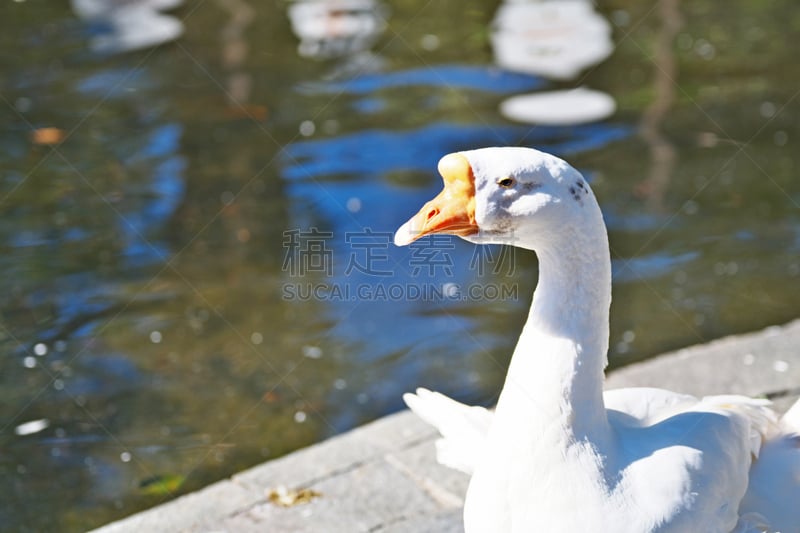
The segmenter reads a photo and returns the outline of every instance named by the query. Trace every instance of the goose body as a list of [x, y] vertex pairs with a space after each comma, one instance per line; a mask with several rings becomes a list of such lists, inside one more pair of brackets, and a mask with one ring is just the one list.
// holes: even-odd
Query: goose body
[[404, 397], [411, 408], [443, 434], [438, 446], [439, 461], [472, 474], [465, 502], [464, 519], [466, 532], [679, 532], [718, 533], [758, 531], [800, 532], [800, 441], [789, 419], [780, 422], [765, 401], [738, 396], [719, 396], [700, 399], [659, 389], [639, 388], [602, 392], [607, 359], [611, 274], [607, 234], [598, 203], [584, 178], [564, 160], [527, 148], [488, 148], [447, 155], [438, 165], [446, 188], [398, 231], [394, 240], [399, 246], [431, 233], [453, 233], [477, 244], [502, 243], [537, 251], [541, 273], [528, 318], [519, 338], [495, 412], [464, 405], [426, 390]]

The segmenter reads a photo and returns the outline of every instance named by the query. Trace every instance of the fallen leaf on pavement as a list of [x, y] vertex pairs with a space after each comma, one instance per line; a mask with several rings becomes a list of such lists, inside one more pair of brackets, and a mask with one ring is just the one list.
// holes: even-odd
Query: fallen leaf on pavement
[[267, 497], [270, 502], [281, 507], [291, 507], [297, 505], [308, 503], [313, 499], [322, 496], [322, 494], [312, 489], [305, 488], [299, 489], [289, 489], [283, 485], [276, 488], [270, 489], [267, 493]]

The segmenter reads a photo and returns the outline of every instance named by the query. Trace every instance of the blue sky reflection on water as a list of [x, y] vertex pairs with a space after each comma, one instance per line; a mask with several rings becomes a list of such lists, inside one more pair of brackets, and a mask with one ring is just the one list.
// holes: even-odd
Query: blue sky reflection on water
[[542, 78], [489, 67], [479, 67], [467, 65], [430, 65], [424, 67], [377, 74], [358, 75], [348, 80], [337, 82], [330, 82], [309, 87], [315, 92], [330, 93], [370, 94], [377, 91], [418, 86], [436, 87], [461, 90], [465, 89], [482, 91], [490, 93], [504, 94], [535, 90], [544, 86], [547, 82]]
[[[285, 149], [281, 174], [288, 182], [287, 194], [307, 208], [332, 223], [338, 231], [331, 235], [331, 246], [339, 262], [349, 263], [355, 251], [346, 241], [348, 233], [359, 232], [365, 227], [391, 235], [398, 224], [397, 213], [413, 214], [425, 199], [433, 197], [441, 187], [441, 180], [435, 170], [438, 161], [445, 153], [482, 146], [517, 144], [523, 138], [526, 145], [564, 156], [598, 148], [631, 135], [632, 127], [622, 124], [591, 124], [566, 127], [546, 126], [478, 125], [436, 122], [410, 131], [367, 130], [323, 140], [302, 140], [291, 143]], [[355, 305], [340, 293], [331, 294], [330, 316], [348, 316], [348, 322], [359, 325], [354, 329], [344, 323], [337, 326], [336, 335], [367, 343], [357, 351], [366, 355], [380, 353], [388, 345], [410, 350], [423, 343], [442, 358], [449, 348], [434, 341], [455, 324], [457, 328], [470, 329], [471, 320], [453, 315], [438, 323], [444, 328], [440, 333], [430, 331], [430, 320], [414, 318], [415, 311], [426, 305], [446, 312], [447, 298], [416, 301], [405, 298], [388, 298], [394, 310], [407, 323], [397, 328], [381, 328], [380, 338], [364, 336], [361, 328], [365, 323], [374, 328], [375, 307], [390, 303], [379, 299], [386, 297], [377, 288], [395, 285], [401, 295], [400, 287], [415, 286], [426, 292], [447, 282], [459, 287], [486, 280], [475, 277], [475, 272], [465, 269], [475, 252], [474, 247], [454, 242], [441, 252], [448, 256], [448, 270], [416, 268], [408, 262], [408, 249], [396, 249], [387, 238], [381, 248], [392, 266], [390, 279], [337, 270], [329, 281], [332, 286], [354, 290], [364, 285], [371, 289], [363, 292], [380, 301]], [[449, 79], [443, 76], [449, 69], [422, 78], [417, 71], [393, 73], [383, 85], [379, 74], [370, 76], [368, 87], [399, 86], [424, 82], [437, 86], [449, 85]], [[475, 68], [458, 70], [460, 78], [469, 73], [479, 81], [457, 79], [454, 83], [474, 89], [487, 87], [486, 77], [504, 79], [500, 76]], [[426, 176], [424, 188], [404, 186], [387, 180], [386, 176], [410, 172]], [[361, 92], [363, 85], [352, 83], [340, 89]], [[299, 228], [309, 223], [301, 214], [296, 220]], [[385, 208], [387, 198], [395, 208], [390, 211]], [[357, 201], [358, 210], [354, 212], [347, 207]]]

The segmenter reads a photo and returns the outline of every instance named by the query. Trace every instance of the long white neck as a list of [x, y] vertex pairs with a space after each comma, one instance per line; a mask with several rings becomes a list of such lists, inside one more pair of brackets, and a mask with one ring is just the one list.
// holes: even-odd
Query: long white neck
[[540, 274], [531, 309], [513, 356], [497, 409], [497, 418], [511, 424], [524, 425], [528, 430], [512, 429], [516, 435], [525, 434], [533, 440], [548, 434], [556, 441], [550, 443], [556, 446], [589, 438], [593, 443], [607, 439], [609, 428], [602, 393], [605, 366], [607, 362], [609, 309], [611, 298], [611, 269], [607, 235], [599, 209], [594, 202], [588, 202], [586, 215], [579, 224], [563, 229], [543, 242], [536, 243]]

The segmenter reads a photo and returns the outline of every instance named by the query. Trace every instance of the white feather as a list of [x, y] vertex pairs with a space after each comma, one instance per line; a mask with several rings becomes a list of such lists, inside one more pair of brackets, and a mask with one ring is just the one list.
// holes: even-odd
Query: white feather
[[403, 398], [408, 407], [424, 421], [437, 428], [442, 436], [436, 443], [438, 463], [471, 475], [474, 468], [475, 459], [482, 454], [492, 416], [491, 412], [482, 407], [465, 405], [439, 393], [418, 387], [416, 394], [406, 393]]

